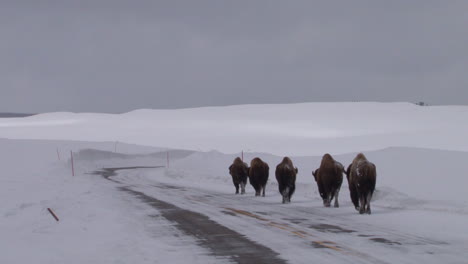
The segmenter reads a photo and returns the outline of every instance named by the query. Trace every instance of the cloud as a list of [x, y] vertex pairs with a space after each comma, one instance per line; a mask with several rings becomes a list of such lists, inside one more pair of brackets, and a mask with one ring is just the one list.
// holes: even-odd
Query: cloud
[[299, 1], [123, 1], [97, 0], [93, 1], [3, 1], [0, 5], [0, 32], [3, 40], [0, 44], [0, 90], [0, 111], [44, 112], [49, 111], [80, 111], [123, 112], [138, 108], [170, 108], [249, 103], [284, 103], [306, 101], [424, 101], [434, 104], [467, 104], [467, 97], [468, 36], [466, 27], [468, 20], [464, 13], [468, 6], [464, 1]]

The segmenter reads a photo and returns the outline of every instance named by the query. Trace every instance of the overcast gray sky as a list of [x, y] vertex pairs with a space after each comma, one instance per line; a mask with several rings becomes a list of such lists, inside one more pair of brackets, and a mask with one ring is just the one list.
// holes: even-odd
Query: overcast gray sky
[[468, 104], [468, 1], [406, 0], [330, 1], [238, 0], [234, 1], [206, 0], [136, 0], [42, 1], [0, 0], [0, 112], [43, 112], [60, 111], [120, 113], [140, 108], [174, 108], [252, 103], [280, 103], [326, 101], [424, 101], [431, 104]]

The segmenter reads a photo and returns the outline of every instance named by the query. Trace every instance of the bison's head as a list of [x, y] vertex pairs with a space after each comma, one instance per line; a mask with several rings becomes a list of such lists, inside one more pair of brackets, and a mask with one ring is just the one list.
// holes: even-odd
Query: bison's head
[[314, 170], [316, 171], [312, 171], [312, 175], [314, 176], [316, 183], [317, 181], [318, 171], [319, 169]]
[[352, 164], [352, 163], [347, 167], [346, 171], [343, 172], [347, 175], [346, 176], [349, 183], [349, 178], [351, 170]]

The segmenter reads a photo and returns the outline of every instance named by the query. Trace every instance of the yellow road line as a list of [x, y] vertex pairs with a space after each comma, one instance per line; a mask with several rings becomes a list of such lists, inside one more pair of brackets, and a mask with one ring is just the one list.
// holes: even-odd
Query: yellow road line
[[[285, 224], [282, 224], [274, 222], [257, 215], [247, 211], [231, 208], [223, 208], [242, 215], [243, 215], [260, 220], [266, 222], [268, 222], [267, 225], [273, 227], [292, 233], [294, 235], [304, 239], [308, 239], [308, 237], [313, 237], [313, 235], [309, 233], [289, 226]], [[332, 246], [336, 244], [335, 243], [330, 241], [322, 241], [310, 240], [313, 242], [322, 246], [336, 251], [343, 252], [343, 250], [335, 246]]]
[[232, 211], [236, 213], [240, 214], [254, 218], [255, 218], [262, 221], [268, 221], [268, 220], [259, 216], [254, 214], [247, 211], [237, 209], [229, 208], [223, 208], [231, 211]]
[[301, 232], [293, 231], [292, 232], [292, 233], [302, 238], [307, 238], [307, 236], [303, 235]]
[[288, 228], [282, 225], [279, 225], [275, 223], [271, 222], [269, 223], [268, 224], [268, 225], [274, 227], [287, 231], [289, 231]]

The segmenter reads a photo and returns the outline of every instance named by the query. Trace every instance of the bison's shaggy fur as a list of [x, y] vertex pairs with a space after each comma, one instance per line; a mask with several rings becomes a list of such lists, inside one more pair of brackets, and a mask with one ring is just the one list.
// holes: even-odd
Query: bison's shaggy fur
[[339, 207], [338, 197], [341, 186], [342, 185], [344, 168], [342, 164], [334, 160], [330, 154], [325, 154], [322, 158], [321, 164], [319, 168], [312, 172], [313, 175], [317, 183], [320, 195], [323, 200], [324, 207], [330, 207], [333, 197], [335, 200], [334, 207]]
[[247, 163], [245, 163], [238, 157], [236, 157], [233, 162], [233, 163], [229, 168], [229, 172], [232, 177], [233, 183], [236, 189], [235, 195], [239, 193], [239, 186], [241, 189], [241, 194], [245, 194], [245, 188], [247, 181], [248, 175], [248, 171], [249, 169]]
[[284, 157], [281, 163], [276, 166], [276, 170], [275, 172], [276, 178], [278, 182], [279, 191], [283, 197], [282, 202], [285, 203], [289, 203], [294, 192], [295, 188], [296, 176], [298, 172], [297, 168], [293, 166], [292, 160], [288, 157]]
[[368, 213], [366, 214], [371, 214], [370, 204], [375, 187], [376, 183], [376, 168], [374, 164], [368, 161], [364, 154], [360, 153], [354, 158], [352, 163], [348, 167], [346, 173], [348, 181], [351, 199], [356, 209], [361, 214]]
[[269, 174], [269, 167], [267, 163], [263, 162], [260, 158], [256, 157], [251, 162], [249, 172], [249, 179], [250, 183], [253, 187], [255, 190], [255, 196], [259, 196], [262, 194], [263, 198], [265, 195], [265, 188], [268, 180]]

